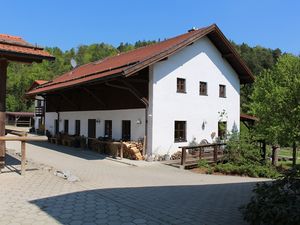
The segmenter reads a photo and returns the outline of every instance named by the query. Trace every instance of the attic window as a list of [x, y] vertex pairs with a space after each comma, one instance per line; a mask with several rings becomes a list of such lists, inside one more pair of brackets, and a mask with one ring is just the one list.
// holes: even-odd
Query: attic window
[[200, 95], [207, 95], [207, 82], [202, 82], [201, 80], [200, 85], [200, 91], [199, 89]]
[[182, 78], [177, 78], [177, 93], [186, 93], [186, 80]]
[[226, 98], [226, 85], [219, 85], [219, 97]]

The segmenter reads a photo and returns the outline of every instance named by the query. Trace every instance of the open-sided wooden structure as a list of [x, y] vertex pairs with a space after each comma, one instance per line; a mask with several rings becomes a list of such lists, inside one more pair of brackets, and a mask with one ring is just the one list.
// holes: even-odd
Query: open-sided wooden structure
[[[54, 57], [47, 52], [42, 48], [35, 45], [30, 44], [24, 40], [20, 37], [3, 34], [0, 34], [0, 136], [5, 136], [5, 121], [6, 115], [5, 117], [6, 103], [6, 89], [7, 69], [9, 62], [14, 62], [29, 63], [36, 62], [40, 63], [43, 59], [50, 60], [54, 60]], [[4, 167], [5, 161], [5, 142], [0, 140], [0, 171]]]

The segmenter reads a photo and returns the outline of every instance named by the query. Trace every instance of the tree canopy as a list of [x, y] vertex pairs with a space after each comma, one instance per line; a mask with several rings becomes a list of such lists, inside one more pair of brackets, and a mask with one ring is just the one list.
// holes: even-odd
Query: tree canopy
[[272, 144], [290, 145], [299, 140], [300, 136], [300, 57], [287, 54], [285, 54], [278, 59], [278, 61], [272, 69], [264, 70], [256, 79], [253, 92], [251, 97], [252, 101], [250, 106], [253, 114], [259, 118], [259, 121], [257, 125], [258, 133]]

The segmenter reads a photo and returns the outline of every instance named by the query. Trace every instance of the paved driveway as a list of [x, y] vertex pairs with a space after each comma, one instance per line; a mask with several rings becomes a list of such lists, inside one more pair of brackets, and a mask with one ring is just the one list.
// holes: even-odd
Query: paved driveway
[[[28, 151], [27, 155], [30, 160], [29, 170], [24, 178], [12, 172], [0, 174], [0, 224], [125, 224], [179, 224], [212, 225], [223, 224], [240, 225], [244, 223], [237, 208], [249, 199], [254, 183], [262, 180], [240, 177], [203, 175], [181, 170], [157, 163], [138, 162], [136, 167], [107, 159], [96, 153], [44, 143], [37, 145], [27, 144]], [[71, 183], [53, 175], [53, 170], [67, 170], [80, 178], [80, 182]], [[19, 151], [19, 143], [9, 142], [7, 148]], [[9, 157], [9, 164], [14, 165], [19, 163], [13, 157]], [[54, 168], [49, 172], [50, 167]]]

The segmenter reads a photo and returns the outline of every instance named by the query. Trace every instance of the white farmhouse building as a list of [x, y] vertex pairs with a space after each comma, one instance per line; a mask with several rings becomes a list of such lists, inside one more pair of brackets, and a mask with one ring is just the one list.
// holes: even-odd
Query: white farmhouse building
[[45, 126], [52, 134], [62, 132], [90, 137], [108, 136], [114, 139], [137, 140], [146, 137], [146, 150], [148, 155], [155, 154], [170, 154], [178, 150], [179, 146], [187, 145], [194, 140], [198, 142], [205, 139], [211, 142], [213, 134], [221, 136], [223, 131], [219, 129], [221, 123], [229, 132], [233, 129], [239, 130], [240, 120], [240, 85], [254, 81], [250, 71], [229, 42], [216, 25], [214, 24], [208, 27], [191, 30], [187, 33], [158, 43], [81, 66], [33, 89], [28, 92], [29, 96], [41, 96], [46, 99]]

